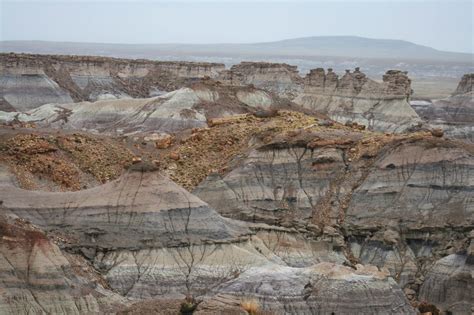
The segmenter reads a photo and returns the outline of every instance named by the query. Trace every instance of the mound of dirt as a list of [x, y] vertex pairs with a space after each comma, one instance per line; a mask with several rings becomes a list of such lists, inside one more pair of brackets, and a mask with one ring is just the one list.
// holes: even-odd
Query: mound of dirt
[[35, 133], [28, 133], [3, 137], [0, 141], [0, 163], [8, 166], [17, 179], [21, 188], [32, 190], [50, 190], [73, 191], [108, 181], [117, 178], [122, 172], [124, 168], [131, 164], [133, 155], [129, 150], [112, 139], [107, 139], [79, 134], [58, 135]]

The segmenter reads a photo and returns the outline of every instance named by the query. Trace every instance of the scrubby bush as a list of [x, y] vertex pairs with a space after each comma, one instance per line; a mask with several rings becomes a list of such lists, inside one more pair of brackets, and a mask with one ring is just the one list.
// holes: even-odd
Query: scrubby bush
[[180, 311], [181, 314], [185, 315], [189, 315], [193, 314], [199, 303], [195, 300], [193, 296], [187, 295], [184, 300], [181, 304]]
[[440, 311], [436, 306], [425, 301], [423, 301], [418, 304], [418, 309], [421, 314], [426, 313], [430, 313], [433, 315], [440, 315]]
[[260, 305], [258, 301], [254, 299], [243, 299], [241, 303], [241, 307], [251, 315], [255, 315], [259, 314], [260, 309]]

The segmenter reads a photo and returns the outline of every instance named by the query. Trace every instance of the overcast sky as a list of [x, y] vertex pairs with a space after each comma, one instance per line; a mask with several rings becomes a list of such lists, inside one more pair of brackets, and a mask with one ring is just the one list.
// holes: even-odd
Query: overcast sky
[[116, 43], [217, 43], [228, 42], [237, 43], [271, 41], [298, 37], [328, 35], [353, 35], [375, 38], [401, 39], [443, 50], [465, 52], [473, 52], [473, 1], [453, 0], [435, 1], [417, 0], [385, 1], [381, 0], [361, 1], [348, 0], [328, 1], [229, 1], [223, 0], [214, 2], [204, 1], [37, 1], [16, 1], [0, 0], [0, 40], [39, 40]]

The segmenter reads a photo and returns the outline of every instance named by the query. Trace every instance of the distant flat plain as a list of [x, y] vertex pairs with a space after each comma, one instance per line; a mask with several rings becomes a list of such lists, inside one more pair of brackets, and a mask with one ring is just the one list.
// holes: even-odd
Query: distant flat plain
[[414, 91], [412, 98], [417, 99], [440, 99], [445, 98], [452, 94], [456, 88], [461, 78], [448, 78], [438, 77], [440, 78], [426, 79], [420, 78], [416, 78], [412, 80], [412, 88]]

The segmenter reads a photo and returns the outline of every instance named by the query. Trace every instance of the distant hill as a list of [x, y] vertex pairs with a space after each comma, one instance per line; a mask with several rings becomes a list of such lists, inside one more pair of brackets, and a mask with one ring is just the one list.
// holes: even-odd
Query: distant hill
[[422, 59], [443, 60], [450, 61], [473, 60], [473, 54], [440, 51], [429, 47], [402, 40], [380, 39], [375, 39], [351, 36], [324, 36], [320, 37], [310, 37], [291, 39], [268, 43], [252, 44], [252, 46], [258, 49], [267, 49], [278, 50], [284, 54], [295, 54], [313, 56], [335, 56], [344, 57], [398, 59]]
[[379, 39], [374, 39], [352, 36], [317, 36], [284, 40], [272, 42], [245, 44], [113, 44], [91, 43], [55, 42], [39, 41], [0, 41], [0, 52], [19, 52], [53, 54], [101, 55], [131, 58], [154, 58], [165, 55], [183, 56], [196, 55], [242, 57], [250, 56], [255, 57], [341, 57], [369, 59], [416, 60], [423, 60], [465, 62], [473, 62], [474, 54], [440, 51], [432, 48], [401, 40]]

